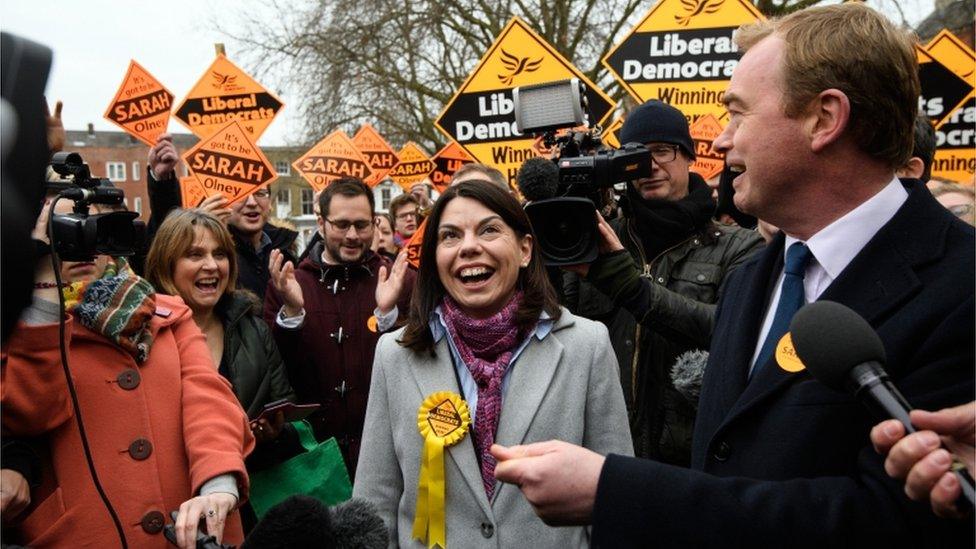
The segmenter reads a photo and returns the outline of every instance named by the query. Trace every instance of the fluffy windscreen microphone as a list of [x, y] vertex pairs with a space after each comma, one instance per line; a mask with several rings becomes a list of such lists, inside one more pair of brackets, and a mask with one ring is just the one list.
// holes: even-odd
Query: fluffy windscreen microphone
[[[791, 338], [796, 353], [811, 374], [822, 383], [837, 390], [847, 390], [852, 393], [880, 419], [894, 418], [900, 421], [908, 434], [917, 432], [910, 420], [911, 406], [888, 377], [884, 367], [886, 357], [882, 341], [868, 322], [846, 306], [831, 301], [819, 301], [804, 306], [794, 316], [790, 325]], [[957, 459], [953, 469], [961, 487], [961, 494], [955, 505], [962, 512], [972, 509], [976, 493], [973, 480]]]
[[558, 190], [559, 174], [558, 168], [552, 161], [539, 157], [534, 157], [525, 161], [521, 166], [517, 175], [517, 185], [524, 198], [528, 201], [535, 201], [554, 198]]
[[337, 549], [383, 549], [387, 547], [389, 541], [388, 530], [383, 520], [379, 517], [373, 504], [365, 500], [359, 499], [352, 499], [335, 506], [332, 510], [332, 517], [333, 533]]
[[248, 535], [241, 549], [284, 549], [296, 547], [316, 547], [326, 549], [385, 549], [388, 544], [388, 530], [372, 504], [365, 500], [353, 499], [337, 505], [331, 509], [317, 499], [307, 496], [297, 495], [290, 497], [268, 510], [262, 519]]
[[671, 376], [675, 389], [697, 409], [702, 384], [703, 376], [709, 355], [708, 351], [700, 350], [690, 350], [678, 356], [671, 370]]
[[297, 495], [288, 498], [271, 508], [267, 512], [248, 535], [240, 549], [284, 549], [294, 547], [337, 547], [330, 511], [325, 504], [312, 497]]

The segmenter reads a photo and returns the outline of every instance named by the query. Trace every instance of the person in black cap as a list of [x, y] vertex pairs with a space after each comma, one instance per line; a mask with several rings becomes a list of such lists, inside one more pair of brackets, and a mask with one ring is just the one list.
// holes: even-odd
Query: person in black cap
[[675, 389], [671, 373], [677, 358], [690, 350], [709, 349], [715, 306], [723, 279], [763, 244], [757, 233], [736, 227], [716, 225], [712, 220], [716, 205], [702, 176], [688, 170], [696, 157], [686, 117], [676, 108], [653, 99], [631, 111], [620, 132], [620, 142], [645, 144], [652, 159], [652, 176], [629, 183], [622, 204], [623, 216], [608, 223], [601, 219], [601, 255], [592, 265], [572, 268], [565, 278], [564, 290], [568, 307], [575, 313], [607, 323], [618, 360], [637, 455], [680, 466], [690, 465], [691, 438], [697, 405]]

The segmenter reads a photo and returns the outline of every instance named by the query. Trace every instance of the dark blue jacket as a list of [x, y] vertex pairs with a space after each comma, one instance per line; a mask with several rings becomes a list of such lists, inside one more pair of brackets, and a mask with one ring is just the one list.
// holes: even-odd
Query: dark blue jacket
[[[782, 264], [784, 238], [779, 236], [762, 252], [731, 274], [718, 308], [709, 362], [705, 374], [693, 440], [692, 469], [684, 469], [649, 461], [610, 456], [602, 470], [594, 515], [594, 545], [604, 547], [670, 546], [829, 547], [972, 546], [972, 521], [937, 520], [926, 505], [907, 500], [901, 483], [884, 474], [882, 457], [873, 451], [867, 434], [876, 421], [854, 397], [824, 387], [806, 372], [790, 373], [768, 363], [747, 383], [747, 374], [765, 310]], [[888, 358], [887, 371], [913, 407], [935, 410], [974, 399], [974, 249], [974, 229], [955, 218], [919, 182], [906, 182], [909, 199], [819, 298], [843, 303], [865, 317], [881, 336]]]

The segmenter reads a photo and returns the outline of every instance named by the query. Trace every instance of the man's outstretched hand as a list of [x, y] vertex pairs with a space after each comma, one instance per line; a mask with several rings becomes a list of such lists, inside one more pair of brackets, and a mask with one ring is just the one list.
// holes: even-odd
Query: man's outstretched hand
[[495, 444], [491, 448], [491, 453], [497, 460], [495, 475], [498, 480], [518, 486], [537, 514], [547, 524], [555, 526], [574, 525], [588, 525], [591, 520], [600, 474], [605, 460], [603, 456], [585, 448], [560, 441], [552, 441], [508, 447]]

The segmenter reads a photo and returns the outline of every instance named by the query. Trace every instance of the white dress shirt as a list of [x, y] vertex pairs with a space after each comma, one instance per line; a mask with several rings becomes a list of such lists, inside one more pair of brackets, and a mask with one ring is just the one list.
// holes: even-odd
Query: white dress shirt
[[[807, 303], [817, 300], [826, 289], [843, 271], [870, 240], [896, 213], [908, 198], [908, 194], [896, 177], [875, 195], [809, 238], [805, 243], [813, 255], [805, 271], [804, 280], [804, 295]], [[780, 271], [762, 326], [750, 364], [750, 372], [754, 366], [773, 321], [780, 298], [784, 276]], [[783, 252], [784, 256], [792, 244], [801, 241], [786, 234]]]

